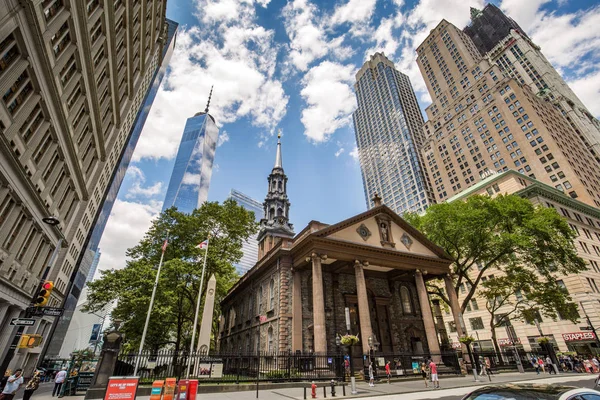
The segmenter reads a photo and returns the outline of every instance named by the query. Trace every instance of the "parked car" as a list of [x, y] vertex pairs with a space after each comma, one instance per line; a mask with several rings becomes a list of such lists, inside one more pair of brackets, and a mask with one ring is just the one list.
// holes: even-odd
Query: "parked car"
[[571, 386], [564, 386], [544, 384], [504, 384], [506, 385], [490, 386], [481, 388], [476, 390], [465, 396], [462, 400], [600, 400], [600, 392], [592, 389], [583, 388], [579, 388]]

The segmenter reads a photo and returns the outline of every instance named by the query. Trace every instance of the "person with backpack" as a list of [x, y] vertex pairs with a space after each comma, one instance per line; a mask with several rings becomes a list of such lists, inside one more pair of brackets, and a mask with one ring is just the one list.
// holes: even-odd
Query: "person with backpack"
[[27, 384], [26, 384], [23, 397], [23, 400], [29, 400], [33, 394], [34, 390], [35, 392], [39, 387], [40, 380], [41, 378], [41, 374], [39, 370], [35, 370], [34, 374]]

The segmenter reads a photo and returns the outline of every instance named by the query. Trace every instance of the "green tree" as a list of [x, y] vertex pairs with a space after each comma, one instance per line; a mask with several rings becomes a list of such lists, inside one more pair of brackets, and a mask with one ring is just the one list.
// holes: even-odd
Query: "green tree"
[[156, 350], [167, 347], [177, 351], [189, 348], [203, 260], [204, 251], [196, 247], [210, 235], [210, 242], [202, 298], [203, 302], [207, 282], [211, 274], [215, 274], [217, 281], [215, 308], [216, 316], [220, 311], [218, 304], [238, 277], [232, 264], [240, 260], [242, 243], [258, 229], [252, 214], [232, 200], [227, 200], [223, 203], [211, 202], [205, 203], [191, 214], [184, 214], [173, 208], [166, 210], [155, 220], [139, 244], [127, 251], [128, 260], [125, 268], [102, 271], [101, 277], [89, 284], [88, 300], [86, 310], [95, 312], [116, 300], [116, 305], [111, 314], [112, 318], [123, 320], [120, 330], [126, 335], [125, 347], [134, 351], [138, 349], [161, 254], [161, 247], [168, 233], [169, 237], [145, 344], [146, 349]]
[[510, 321], [517, 319], [530, 321], [532, 314], [538, 314], [554, 319], [558, 317], [576, 322], [579, 316], [576, 305], [572, 302], [567, 290], [559, 285], [556, 279], [534, 273], [518, 264], [505, 267], [502, 276], [493, 276], [482, 283], [478, 295], [486, 301], [486, 309], [491, 315], [489, 326], [494, 347], [500, 355], [500, 349], [497, 339], [496, 328], [510, 326]]
[[[424, 215], [408, 214], [404, 217], [431, 240], [446, 250], [453, 262], [454, 289], [458, 296], [462, 286], [465, 294], [460, 305], [463, 314], [470, 301], [476, 293], [484, 276], [492, 271], [501, 271], [512, 273], [517, 266], [527, 273], [540, 275], [541, 282], [550, 282], [559, 274], [573, 274], [585, 270], [585, 262], [577, 254], [573, 241], [576, 236], [567, 223], [554, 209], [534, 205], [529, 201], [516, 195], [502, 195], [492, 198], [488, 196], [476, 195], [461, 201], [432, 205]], [[432, 285], [428, 289], [448, 303], [448, 299], [441, 287]], [[496, 281], [502, 284], [518, 284], [515, 279]], [[488, 287], [486, 293], [493, 293], [492, 288]], [[499, 293], [503, 293], [503, 288], [498, 288]]]

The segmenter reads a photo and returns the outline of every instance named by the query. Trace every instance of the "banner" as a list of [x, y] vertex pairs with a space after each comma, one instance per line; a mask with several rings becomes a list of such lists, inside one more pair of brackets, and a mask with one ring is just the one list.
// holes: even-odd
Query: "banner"
[[89, 343], [95, 343], [98, 341], [100, 333], [100, 330], [102, 325], [100, 324], [94, 324], [92, 328], [91, 335], [89, 341]]
[[137, 389], [138, 383], [138, 378], [124, 377], [110, 377], [109, 380], [104, 400], [135, 400], [136, 396]]

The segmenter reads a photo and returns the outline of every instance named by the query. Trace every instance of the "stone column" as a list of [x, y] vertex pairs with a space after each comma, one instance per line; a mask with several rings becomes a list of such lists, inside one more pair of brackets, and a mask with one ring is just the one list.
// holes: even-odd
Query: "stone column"
[[465, 327], [464, 322], [458, 301], [458, 297], [454, 288], [453, 278], [448, 274], [443, 277], [444, 278], [446, 290], [450, 304], [450, 306], [454, 321], [457, 331], [458, 336], [461, 337], [466, 333], [464, 327]]
[[366, 284], [363, 265], [359, 261], [355, 261], [355, 275], [357, 294], [359, 313], [359, 319], [361, 330], [360, 335], [360, 339], [363, 349], [363, 354], [369, 354], [369, 350], [368, 338], [372, 335], [372, 331]]
[[[419, 270], [415, 270], [415, 279], [418, 296], [427, 340], [430, 354], [431, 352], [433, 357], [434, 361], [439, 360], [440, 349], [436, 333], [436, 331], [432, 313], [426, 288], [422, 272]], [[435, 353], [439, 356], [433, 356]]]
[[321, 256], [313, 252], [311, 256], [312, 262], [312, 277], [313, 299], [313, 321], [314, 343], [314, 352], [318, 354], [326, 354], [327, 350], [326, 329], [326, 324], [324, 300], [324, 296], [322, 272]]
[[303, 350], [302, 339], [302, 301], [301, 278], [301, 272], [295, 269], [293, 273], [292, 292], [292, 351]]

